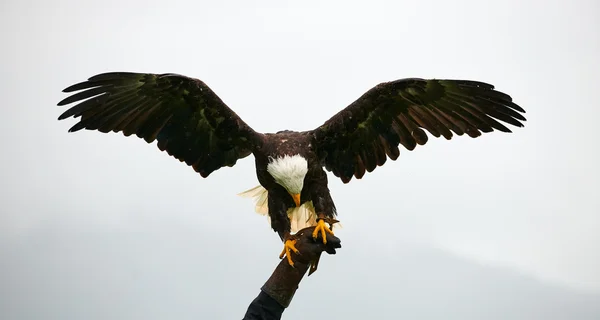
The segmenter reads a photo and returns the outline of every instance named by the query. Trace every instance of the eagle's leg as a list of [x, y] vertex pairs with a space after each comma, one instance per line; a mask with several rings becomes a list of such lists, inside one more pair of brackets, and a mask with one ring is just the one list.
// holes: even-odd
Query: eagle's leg
[[294, 263], [291, 257], [291, 251], [292, 251], [297, 254], [299, 254], [299, 250], [295, 247], [297, 240], [294, 236], [287, 233], [284, 238], [284, 247], [279, 257], [281, 259], [285, 256], [290, 266], [294, 267]]
[[327, 218], [324, 214], [319, 214], [318, 218], [317, 219], [317, 224], [314, 230], [312, 235], [314, 239], [318, 239], [317, 238], [320, 232], [322, 239], [323, 243], [325, 244], [327, 243], [327, 239], [326, 237], [327, 233], [334, 235], [333, 231], [326, 225], [328, 224], [332, 227], [334, 223], [339, 222], [336, 220], [331, 218]]

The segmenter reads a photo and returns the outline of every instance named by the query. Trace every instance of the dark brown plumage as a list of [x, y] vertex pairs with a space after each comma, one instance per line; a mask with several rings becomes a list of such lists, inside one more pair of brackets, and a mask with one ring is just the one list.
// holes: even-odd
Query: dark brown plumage
[[418, 145], [424, 145], [428, 140], [425, 130], [435, 137], [443, 136], [450, 141], [454, 133], [460, 135], [466, 134], [474, 138], [495, 129], [504, 132], [512, 132], [497, 120], [521, 127], [526, 119], [520, 114], [525, 112], [522, 108], [513, 102], [510, 96], [495, 90], [492, 85], [480, 82], [459, 80], [428, 80], [412, 78], [379, 84], [313, 131], [318, 145], [317, 151], [324, 161], [324, 166], [347, 184], [354, 175], [358, 180], [367, 172], [372, 172], [376, 167], [384, 164], [388, 157], [393, 160], [397, 159], [400, 153], [398, 148], [400, 144], [408, 150], [412, 150]]
[[245, 123], [207, 86], [199, 80], [173, 74], [105, 73], [90, 78], [86, 81], [66, 88], [62, 92], [71, 92], [83, 90], [58, 102], [60, 106], [90, 98], [65, 111], [58, 119], [61, 120], [72, 116], [82, 118], [68, 131], [73, 132], [83, 129], [96, 130], [103, 132], [122, 132], [126, 136], [135, 134], [149, 143], [157, 139], [157, 146], [161, 150], [193, 167], [203, 177], [208, 177], [213, 171], [225, 166], [233, 166], [238, 160], [251, 154], [260, 136]]
[[[511, 96], [495, 90], [492, 85], [476, 81], [448, 80], [402, 79], [377, 85], [316, 129], [303, 132], [284, 131], [273, 134], [264, 134], [254, 131], [234, 112], [202, 81], [176, 74], [104, 73], [67, 88], [63, 92], [78, 92], [61, 101], [59, 106], [80, 102], [64, 112], [58, 119], [81, 118], [69, 131], [90, 130], [121, 132], [127, 136], [135, 134], [149, 143], [156, 140], [160, 149], [191, 166], [204, 178], [223, 166], [233, 166], [238, 160], [253, 153], [256, 161], [257, 178], [268, 194], [268, 211], [273, 229], [285, 240], [290, 234], [290, 221], [287, 214], [289, 208], [308, 202], [314, 206], [315, 213], [324, 218], [335, 218], [335, 206], [329, 192], [324, 167], [347, 184], [354, 176], [358, 179], [385, 163], [388, 158], [396, 160], [400, 155], [399, 145], [411, 151], [418, 145], [424, 145], [428, 140], [427, 132], [435, 137], [452, 138], [453, 134], [475, 137], [491, 131], [511, 132], [502, 122], [522, 128], [524, 110], [512, 101]], [[303, 176], [290, 176], [300, 171]], [[302, 190], [294, 190], [299, 184]], [[280, 164], [275, 159], [284, 159]]]

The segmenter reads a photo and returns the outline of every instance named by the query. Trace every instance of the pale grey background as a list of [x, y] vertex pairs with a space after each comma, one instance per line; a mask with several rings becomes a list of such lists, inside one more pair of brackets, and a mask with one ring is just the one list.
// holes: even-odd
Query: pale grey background
[[233, 167], [220, 170], [205, 180], [190, 169], [142, 140], [95, 132], [66, 133], [75, 120], [57, 121], [62, 88], [105, 71], [175, 72], [202, 79], [251, 126], [264, 133], [286, 128], [300, 130], [314, 128], [379, 82], [406, 77], [464, 78], [489, 82], [510, 95], [528, 111], [526, 127], [509, 134], [494, 133], [475, 139], [433, 140], [370, 174], [345, 186], [331, 175], [330, 186], [345, 227], [338, 231], [344, 246], [337, 256], [323, 258], [319, 272], [304, 281], [284, 319], [307, 318], [360, 319], [368, 314], [383, 319], [600, 319], [600, 155], [597, 102], [600, 46], [600, 5], [595, 1], [280, 1], [3, 1], [0, 7], [2, 109], [0, 131], [3, 143], [0, 171], [0, 319], [239, 319], [277, 262], [281, 244], [262, 216], [254, 215], [252, 202], [235, 194], [257, 184], [252, 156]]

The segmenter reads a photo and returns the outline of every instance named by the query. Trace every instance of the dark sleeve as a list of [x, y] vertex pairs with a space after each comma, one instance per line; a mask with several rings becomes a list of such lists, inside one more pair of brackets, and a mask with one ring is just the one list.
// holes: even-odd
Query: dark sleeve
[[243, 319], [241, 320], [280, 320], [283, 312], [285, 308], [281, 305], [274, 299], [264, 292], [260, 291], [259, 295], [251, 302]]
[[297, 239], [296, 247], [303, 254], [299, 255], [292, 252], [291, 256], [295, 263], [293, 267], [289, 265], [287, 259], [282, 259], [270, 277], [261, 288], [261, 290], [257, 297], [251, 302], [243, 319], [244, 320], [280, 320], [284, 311], [289, 305], [302, 279], [309, 269], [309, 267], [311, 271], [308, 276], [317, 269], [318, 262], [322, 252], [325, 251], [330, 254], [335, 254], [337, 248], [341, 248], [341, 243], [340, 239], [331, 234], [326, 234], [327, 242], [325, 245], [321, 239], [314, 240], [312, 236], [315, 226], [301, 229], [294, 235]]

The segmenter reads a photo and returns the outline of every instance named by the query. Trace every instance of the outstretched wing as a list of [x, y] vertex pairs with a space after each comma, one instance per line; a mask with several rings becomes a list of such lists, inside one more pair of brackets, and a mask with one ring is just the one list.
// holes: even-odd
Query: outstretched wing
[[524, 126], [520, 121], [526, 120], [521, 113], [526, 113], [521, 107], [514, 103], [509, 95], [496, 91], [492, 85], [480, 82], [463, 80], [432, 80], [410, 78], [380, 84], [371, 89], [354, 102], [313, 131], [317, 152], [323, 161], [325, 168], [333, 173], [345, 183], [349, 182], [353, 176], [360, 180], [366, 172], [371, 172], [378, 166], [382, 166], [388, 157], [393, 160], [397, 159], [400, 152], [398, 147], [401, 143], [407, 150], [413, 150], [417, 144], [422, 145], [429, 139], [424, 129], [436, 137], [443, 136], [450, 141], [454, 133], [458, 135], [466, 134], [473, 138], [480, 136], [482, 132], [490, 132], [495, 129], [504, 132], [512, 132], [497, 120], [519, 127]]
[[126, 136], [134, 134], [150, 143], [156, 139], [158, 148], [192, 167], [203, 177], [207, 177], [214, 171], [224, 166], [232, 166], [240, 159], [248, 156], [260, 141], [261, 136], [251, 128], [235, 113], [202, 81], [176, 74], [123, 73], [116, 72], [96, 75], [83, 82], [67, 87], [63, 92], [78, 92], [59, 102], [59, 106], [81, 101], [60, 115], [59, 120], [73, 116], [82, 118], [68, 131], [73, 132], [83, 129], [96, 130], [103, 132], [122, 132]]

